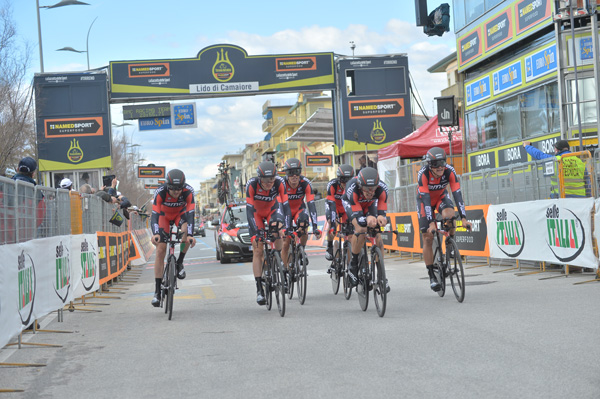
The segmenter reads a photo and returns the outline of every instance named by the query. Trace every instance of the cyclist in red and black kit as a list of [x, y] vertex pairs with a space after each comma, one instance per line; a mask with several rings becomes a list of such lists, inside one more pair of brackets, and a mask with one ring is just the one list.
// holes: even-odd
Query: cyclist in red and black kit
[[[422, 167], [418, 173], [417, 204], [417, 210], [419, 217], [419, 225], [423, 238], [423, 256], [430, 279], [430, 288], [438, 292], [441, 288], [433, 274], [433, 234], [437, 229], [435, 221], [435, 211], [441, 214], [442, 218], [451, 218], [455, 216], [454, 205], [448, 195], [446, 188], [449, 184], [462, 221], [462, 225], [470, 231], [471, 223], [467, 221], [465, 206], [462, 196], [459, 179], [453, 167], [446, 164], [446, 153], [442, 148], [432, 147], [425, 156], [426, 165]], [[450, 234], [454, 235], [455, 229], [451, 229]]]
[[[347, 223], [347, 216], [342, 201], [342, 197], [345, 192], [347, 182], [354, 177], [354, 168], [348, 164], [343, 164], [338, 167], [336, 174], [337, 177], [329, 181], [327, 186], [326, 207], [326, 219], [330, 227], [327, 236], [327, 248], [325, 257], [329, 261], [333, 260], [333, 246], [334, 234], [336, 230], [336, 223], [338, 219], [343, 223]], [[327, 273], [331, 273], [330, 268]]]
[[[307, 178], [301, 175], [302, 169], [302, 165], [300, 160], [296, 158], [291, 158], [285, 162], [283, 170], [286, 172], [285, 183], [285, 188], [291, 212], [290, 228], [293, 222], [299, 229], [301, 246], [305, 246], [308, 239], [308, 234], [309, 218], [312, 223], [312, 231], [319, 240], [321, 237], [321, 232], [317, 227], [317, 212], [311, 183]], [[291, 244], [290, 237], [286, 237], [283, 243], [282, 256], [282, 260], [286, 266], [288, 264], [289, 249]]]
[[[351, 285], [354, 286], [358, 285], [358, 257], [366, 239], [366, 234], [357, 235], [357, 233], [367, 233], [367, 227], [373, 228], [386, 226], [387, 222], [386, 214], [387, 206], [388, 189], [386, 184], [380, 180], [376, 169], [369, 167], [365, 167], [359, 171], [357, 177], [350, 180], [347, 184], [346, 191], [342, 199], [346, 213], [354, 228], [355, 234], [351, 236], [352, 252], [352, 257], [348, 273]], [[379, 232], [376, 237], [376, 244], [381, 248], [383, 254], [383, 240]], [[386, 287], [389, 293], [389, 286], [386, 280]]]
[[154, 273], [155, 277], [155, 294], [151, 302], [154, 307], [160, 306], [160, 288], [162, 280], [169, 230], [171, 220], [181, 228], [183, 247], [179, 254], [177, 262], [178, 279], [184, 279], [186, 275], [183, 265], [183, 260], [189, 247], [193, 247], [196, 241], [193, 237], [195, 207], [194, 202], [194, 192], [192, 187], [185, 183], [185, 175], [181, 170], [173, 169], [166, 175], [166, 183], [157, 189], [154, 195], [151, 218], [152, 242], [156, 247], [156, 253]]
[[[269, 161], [262, 161], [257, 168], [258, 176], [250, 178], [246, 185], [247, 218], [249, 225], [249, 233], [252, 238], [253, 254], [253, 272], [257, 287], [257, 301], [258, 305], [264, 305], [266, 301], [262, 285], [262, 267], [264, 247], [258, 243], [257, 236], [259, 230], [265, 229], [265, 219], [267, 227], [277, 231], [276, 236], [282, 238], [281, 229], [289, 227], [290, 209], [283, 179], [277, 175], [275, 165]], [[282, 243], [278, 238], [275, 242], [275, 249], [281, 251]], [[280, 210], [280, 200], [282, 205]]]

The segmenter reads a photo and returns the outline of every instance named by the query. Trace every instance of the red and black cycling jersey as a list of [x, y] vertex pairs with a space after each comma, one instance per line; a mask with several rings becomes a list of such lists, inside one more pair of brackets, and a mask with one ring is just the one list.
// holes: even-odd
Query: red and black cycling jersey
[[432, 209], [435, 209], [439, 204], [448, 194], [446, 188], [449, 184], [459, 213], [462, 218], [466, 217], [465, 205], [462, 196], [459, 179], [454, 168], [450, 165], [446, 165], [443, 173], [439, 178], [434, 177], [428, 165], [425, 165], [419, 170], [417, 178], [418, 182], [417, 193], [417, 199], [423, 203], [424, 207], [424, 214], [429, 222], [434, 220]]
[[338, 178], [334, 178], [328, 182], [327, 189], [326, 204], [326, 218], [330, 223], [333, 222], [335, 223], [337, 218], [343, 219], [345, 215], [345, 210], [342, 202], [342, 198], [345, 192], [345, 189], [340, 182]]
[[174, 220], [179, 214], [183, 222], [188, 222], [188, 235], [193, 235], [195, 209], [194, 200], [194, 191], [191, 185], [186, 184], [177, 198], [170, 196], [166, 183], [155, 190], [152, 208], [151, 221], [152, 234], [159, 234], [160, 228], [159, 218], [166, 217], [170, 220]]
[[[359, 187], [357, 178], [355, 177], [348, 182], [346, 186], [346, 190], [342, 200], [348, 203], [352, 211], [352, 215], [348, 215], [352, 219], [367, 215], [368, 212], [371, 216], [386, 216], [387, 207], [388, 187], [384, 182], [380, 181], [376, 189], [372, 198], [368, 199], [364, 196], [362, 191]], [[373, 211], [369, 213], [369, 208]], [[377, 214], [372, 214], [374, 212]]]
[[281, 201], [285, 223], [285, 227], [289, 227], [291, 213], [287, 195], [285, 189], [285, 185], [284, 181], [281, 177], [277, 176], [272, 187], [268, 191], [263, 189], [260, 183], [260, 177], [254, 177], [249, 179], [246, 185], [246, 206], [249, 228], [251, 235], [256, 235], [259, 229], [256, 222], [255, 217], [269, 219], [272, 213], [279, 210], [279, 205]]
[[292, 220], [294, 220], [299, 211], [306, 209], [307, 205], [312, 224], [315, 230], [317, 227], [317, 215], [316, 206], [314, 200], [314, 195], [312, 191], [312, 186], [309, 180], [305, 176], [300, 176], [298, 185], [296, 188], [292, 188], [288, 179], [284, 179], [285, 185], [285, 190], [287, 195], [291, 213]]

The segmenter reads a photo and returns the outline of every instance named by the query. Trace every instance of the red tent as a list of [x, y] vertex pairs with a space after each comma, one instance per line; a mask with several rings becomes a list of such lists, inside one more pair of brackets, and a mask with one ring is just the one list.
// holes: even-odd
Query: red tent
[[[388, 146], [378, 150], [378, 161], [396, 157], [405, 158], [422, 158], [431, 147], [440, 147], [444, 149], [449, 156], [448, 130], [453, 128], [441, 128], [437, 125], [437, 114], [415, 131], [407, 136], [395, 142]], [[462, 144], [463, 136], [461, 130], [453, 130], [452, 137], [452, 154], [462, 154]], [[458, 125], [462, 125], [462, 120], [460, 120]]]

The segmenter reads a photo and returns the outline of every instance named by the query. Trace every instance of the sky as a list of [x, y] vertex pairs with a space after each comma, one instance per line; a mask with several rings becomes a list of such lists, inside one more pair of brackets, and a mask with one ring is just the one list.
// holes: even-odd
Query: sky
[[[88, 50], [90, 69], [108, 66], [110, 61], [194, 58], [203, 48], [218, 44], [232, 44], [242, 47], [250, 55], [288, 54], [310, 52], [333, 52], [340, 55], [352, 55], [350, 40], [355, 43], [354, 55], [359, 56], [406, 53], [408, 57], [409, 69], [416, 89], [429, 116], [434, 115], [434, 100], [447, 85], [445, 73], [430, 74], [427, 69], [456, 50], [455, 36], [452, 30], [441, 37], [429, 37], [416, 25], [414, 2], [397, 0], [375, 2], [347, 0], [343, 2], [307, 0], [292, 2], [264, 0], [257, 2], [231, 0], [226, 2], [195, 0], [156, 1], [152, 0], [84, 0], [90, 5], [74, 5], [50, 9], [40, 9], [44, 72], [74, 72], [87, 70], [87, 54], [55, 50], [68, 46], [83, 51]], [[224, 154], [238, 153], [246, 145], [264, 139], [262, 107], [266, 101], [282, 99], [294, 103], [298, 93], [196, 100], [198, 128], [187, 130], [138, 131], [137, 124], [113, 130], [113, 134], [125, 134], [147, 162], [170, 169], [179, 168], [185, 172], [188, 181], [197, 190], [200, 182], [215, 176], [218, 164]], [[40, 72], [38, 29], [35, 0], [9, 0], [19, 37], [32, 47], [31, 75]], [[111, 105], [111, 122], [117, 124], [123, 123], [122, 105]], [[40, 7], [54, 5], [61, 0], [39, 0]], [[429, 0], [429, 11], [442, 4]]]

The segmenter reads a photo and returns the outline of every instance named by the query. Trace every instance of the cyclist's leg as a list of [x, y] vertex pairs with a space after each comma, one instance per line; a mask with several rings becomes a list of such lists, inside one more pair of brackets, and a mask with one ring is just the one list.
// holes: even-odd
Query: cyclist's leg
[[298, 227], [298, 233], [300, 236], [300, 244], [305, 246], [308, 239], [308, 231], [310, 219], [308, 212], [307, 212], [306, 208], [301, 210], [298, 214], [296, 224]]
[[326, 202], [326, 220], [329, 226], [330, 226], [326, 237], [327, 242], [326, 257], [327, 260], [333, 260], [333, 246], [334, 234], [336, 226], [336, 209], [334, 204], [332, 207], [328, 200]]
[[[434, 237], [433, 233], [428, 233], [429, 223], [424, 211], [424, 205], [421, 199], [417, 197], [417, 203], [419, 222], [419, 227], [422, 234], [423, 244], [423, 257], [430, 280], [430, 288], [434, 290], [439, 290], [440, 286], [435, 278], [433, 271], [434, 256], [433, 251], [433, 241]], [[432, 211], [435, 217], [435, 213], [432, 209]]]
[[[448, 196], [444, 195], [440, 202], [439, 209], [443, 219], [448, 219], [453, 218], [455, 215], [454, 205]], [[453, 227], [449, 231], [451, 237], [454, 237], [455, 227]], [[452, 251], [450, 256], [454, 256], [454, 251]], [[453, 225], [454, 226], [454, 222]]]
[[167, 245], [166, 244], [168, 237], [167, 231], [169, 231], [169, 215], [159, 215], [159, 230], [160, 240], [156, 247], [154, 271], [155, 279], [155, 292], [151, 304], [156, 307], [160, 306], [160, 290], [164, 269], [164, 263]]
[[[271, 213], [267, 219], [267, 222], [270, 230], [274, 233], [274, 237], [279, 238], [283, 238], [281, 231], [285, 226], [285, 220], [283, 214], [280, 212], [278, 207], [272, 210]], [[275, 250], [281, 251], [283, 246], [282, 239], [275, 239]]]
[[[249, 232], [252, 237], [253, 257], [252, 265], [253, 269], [253, 274], [255, 278], [257, 290], [257, 302], [259, 305], [263, 305], [266, 303], [266, 299], [264, 291], [262, 284], [262, 266], [264, 255], [264, 248], [261, 244], [255, 237], [258, 232], [254, 231], [251, 226]], [[254, 215], [256, 225], [259, 230], [264, 229], [263, 217], [257, 214]]]
[[187, 250], [189, 246], [188, 239], [188, 223], [183, 221], [180, 214], [176, 220], [182, 233], [180, 250], [177, 261], [177, 277], [180, 279], [185, 279], [186, 275], [184, 268], [183, 263]]
[[[288, 266], [289, 258], [289, 249], [291, 244], [291, 240], [290, 238], [286, 236], [283, 240], [282, 245], [281, 257], [284, 264]], [[300, 212], [298, 212], [294, 215], [292, 215], [292, 225], [295, 224]]]

